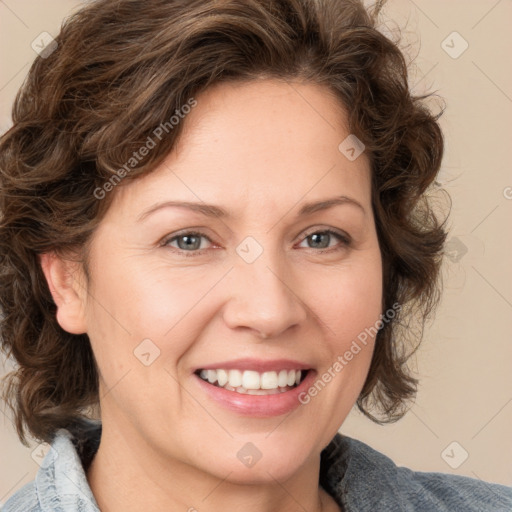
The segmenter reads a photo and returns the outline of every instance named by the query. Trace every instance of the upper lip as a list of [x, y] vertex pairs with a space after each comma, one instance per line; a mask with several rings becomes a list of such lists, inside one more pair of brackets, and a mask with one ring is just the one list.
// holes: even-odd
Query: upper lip
[[283, 359], [265, 360], [259, 359], [245, 358], [243, 359], [239, 359], [214, 363], [199, 367], [194, 371], [203, 370], [225, 369], [227, 370], [232, 369], [255, 371], [261, 373], [270, 371], [289, 370], [306, 370], [311, 369], [311, 365], [294, 360], [288, 359]]

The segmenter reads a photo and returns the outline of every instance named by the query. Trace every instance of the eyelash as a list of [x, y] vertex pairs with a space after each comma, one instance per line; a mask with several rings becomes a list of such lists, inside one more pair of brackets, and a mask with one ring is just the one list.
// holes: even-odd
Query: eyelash
[[[320, 250], [310, 249], [320, 254], [325, 253], [338, 251], [350, 247], [352, 242], [349, 236], [339, 232], [329, 229], [323, 230], [315, 230], [305, 235], [301, 242], [311, 236], [317, 234], [326, 234], [333, 235], [341, 241], [341, 246], [337, 246], [330, 248]], [[188, 236], [202, 237], [211, 242], [210, 238], [202, 232], [196, 231], [186, 231], [164, 239], [159, 245], [163, 247], [171, 247], [167, 244], [181, 237]], [[202, 255], [207, 249], [190, 251], [186, 251], [172, 247], [173, 251], [180, 255], [187, 257], [194, 257]]]

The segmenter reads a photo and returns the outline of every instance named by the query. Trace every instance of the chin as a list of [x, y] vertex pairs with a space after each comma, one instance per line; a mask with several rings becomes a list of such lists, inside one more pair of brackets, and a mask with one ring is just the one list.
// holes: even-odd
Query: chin
[[277, 481], [284, 482], [297, 473], [301, 466], [292, 464], [288, 461], [278, 459], [274, 457], [264, 462], [263, 458], [251, 467], [247, 467], [239, 463], [227, 464], [216, 471], [216, 476], [224, 480], [225, 479], [231, 483], [243, 485], [264, 485], [273, 484]]
[[[204, 469], [221, 479], [225, 479], [233, 483], [244, 484], [265, 484], [286, 481], [299, 471], [310, 457], [316, 458], [316, 454], [304, 451], [306, 447], [304, 442], [299, 444], [294, 443], [284, 444], [280, 438], [278, 442], [272, 442], [271, 438], [264, 440], [263, 435], [260, 443], [255, 435], [254, 442], [243, 440], [233, 441], [229, 444], [237, 446], [235, 450], [222, 451], [220, 454], [210, 453], [211, 465]], [[227, 456], [230, 451], [233, 455]]]

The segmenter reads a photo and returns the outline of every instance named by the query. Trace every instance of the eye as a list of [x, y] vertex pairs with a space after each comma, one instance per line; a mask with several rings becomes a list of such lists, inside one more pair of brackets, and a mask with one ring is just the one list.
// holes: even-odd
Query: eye
[[[338, 232], [333, 230], [327, 229], [328, 230], [315, 231], [307, 234], [304, 240], [305, 242], [310, 241], [312, 245], [310, 248], [319, 249], [327, 249], [327, 251], [322, 250], [317, 252], [327, 252], [332, 250], [336, 251], [345, 248], [350, 245], [351, 241], [349, 236]], [[331, 240], [332, 242], [333, 237], [337, 239], [341, 242], [341, 246], [328, 247]]]
[[[171, 246], [169, 247], [177, 248], [179, 253], [184, 253], [189, 252], [192, 254], [185, 254], [185, 256], [195, 256], [202, 253], [201, 243], [201, 239], [205, 239], [211, 242], [209, 238], [201, 232], [189, 231], [171, 237], [164, 240], [161, 245], [165, 247]], [[178, 247], [172, 246], [171, 243], [174, 243], [176, 240]]]

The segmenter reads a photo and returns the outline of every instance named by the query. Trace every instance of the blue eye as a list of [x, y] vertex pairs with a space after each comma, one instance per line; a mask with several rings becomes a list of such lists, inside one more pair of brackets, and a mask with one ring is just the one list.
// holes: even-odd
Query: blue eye
[[[195, 231], [187, 231], [163, 240], [161, 246], [170, 248], [179, 254], [187, 257], [202, 255], [206, 250], [201, 243], [203, 238], [211, 243], [210, 238], [203, 233]], [[305, 236], [304, 241], [309, 241], [314, 245], [309, 249], [321, 249], [315, 252], [321, 253], [338, 251], [345, 249], [352, 244], [349, 236], [333, 230], [318, 230], [312, 232]], [[340, 241], [339, 245], [330, 246], [330, 242], [333, 237]], [[177, 247], [170, 244], [177, 242]]]
[[[322, 231], [316, 231], [311, 233], [305, 237], [305, 240], [311, 240], [314, 245], [312, 248], [326, 249], [330, 251], [329, 245], [329, 241], [334, 237], [341, 241], [341, 245], [345, 247], [350, 245], [350, 241], [349, 237], [340, 233], [336, 232], [332, 230], [326, 230]], [[339, 247], [334, 246], [333, 250], [339, 250]], [[324, 242], [327, 242], [327, 245], [324, 245]], [[322, 250], [321, 253], [326, 251]]]
[[168, 246], [171, 242], [178, 241], [178, 252], [184, 253], [185, 252], [193, 252], [193, 254], [186, 254], [186, 256], [189, 256], [201, 254], [202, 252], [197, 252], [201, 247], [201, 239], [204, 238], [210, 240], [207, 236], [199, 232], [186, 232], [168, 239], [161, 245]]

